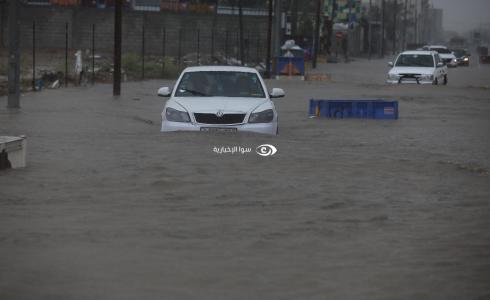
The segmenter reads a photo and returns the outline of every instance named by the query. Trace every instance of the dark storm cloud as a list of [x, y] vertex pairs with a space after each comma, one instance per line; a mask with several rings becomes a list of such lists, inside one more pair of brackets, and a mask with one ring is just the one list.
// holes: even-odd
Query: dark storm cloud
[[485, 27], [490, 27], [490, 0], [467, 0], [463, 1], [459, 0], [431, 0], [435, 8], [442, 8], [444, 11], [443, 22], [445, 30], [452, 30], [462, 32], [477, 28], [481, 25]]

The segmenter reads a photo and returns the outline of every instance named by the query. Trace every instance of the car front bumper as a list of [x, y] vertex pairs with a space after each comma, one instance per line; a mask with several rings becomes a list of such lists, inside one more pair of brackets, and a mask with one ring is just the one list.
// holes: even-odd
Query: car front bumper
[[264, 134], [276, 135], [277, 131], [277, 122], [263, 123], [258, 123], [252, 124], [248, 123], [232, 125], [224, 125], [206, 124], [194, 123], [174, 122], [163, 120], [162, 123], [161, 130], [162, 132], [183, 131], [201, 131], [201, 128], [231, 129], [231, 130], [235, 129], [239, 132], [253, 132], [257, 133]]
[[452, 62], [448, 62], [447, 65], [449, 67], [457, 67], [458, 66], [458, 62], [456, 61], [457, 62], [454, 61], [450, 61]]
[[386, 83], [391, 84], [432, 84], [433, 82], [429, 80], [419, 80], [418, 82], [415, 80], [414, 79], [412, 80], [405, 79], [400, 81], [398, 80], [392, 80], [390, 79], [386, 81]]

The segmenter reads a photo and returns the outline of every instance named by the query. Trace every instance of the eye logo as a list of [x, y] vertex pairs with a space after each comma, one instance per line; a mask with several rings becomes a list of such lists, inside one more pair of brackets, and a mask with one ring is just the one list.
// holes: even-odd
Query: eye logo
[[259, 146], [256, 148], [256, 153], [261, 156], [270, 156], [274, 155], [277, 151], [277, 149], [275, 146], [268, 144], [264, 144]]

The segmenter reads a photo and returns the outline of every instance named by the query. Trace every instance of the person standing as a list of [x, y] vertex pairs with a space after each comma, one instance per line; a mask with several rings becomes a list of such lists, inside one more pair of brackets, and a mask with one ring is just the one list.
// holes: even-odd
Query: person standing
[[76, 59], [75, 62], [75, 72], [76, 82], [79, 84], [77, 85], [81, 85], [84, 75], [84, 71], [82, 57], [82, 52], [81, 50], [77, 50], [75, 54]]
[[344, 57], [346, 64], [348, 61], [348, 36], [347, 34], [343, 34], [342, 41], [341, 40], [341, 45]]

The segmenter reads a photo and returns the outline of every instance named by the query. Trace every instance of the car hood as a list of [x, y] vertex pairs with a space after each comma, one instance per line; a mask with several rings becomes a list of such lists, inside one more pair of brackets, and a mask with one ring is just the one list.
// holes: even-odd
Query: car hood
[[448, 53], [443, 54], [439, 53], [439, 56], [444, 59], [452, 59], [456, 58], [454, 54]]
[[434, 68], [430, 67], [394, 67], [388, 72], [391, 74], [426, 74], [430, 75], [433, 74]]
[[225, 113], [247, 113], [253, 110], [259, 106], [269, 101], [267, 98], [253, 98], [231, 97], [174, 97], [172, 100], [184, 108], [189, 112], [193, 113], [197, 112], [202, 113], [216, 113], [219, 109]]

